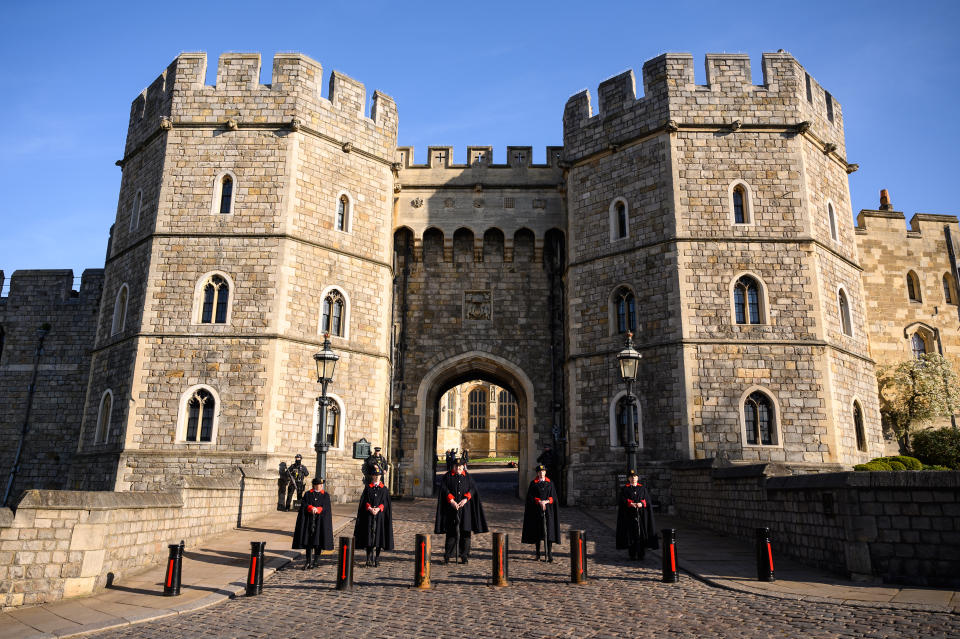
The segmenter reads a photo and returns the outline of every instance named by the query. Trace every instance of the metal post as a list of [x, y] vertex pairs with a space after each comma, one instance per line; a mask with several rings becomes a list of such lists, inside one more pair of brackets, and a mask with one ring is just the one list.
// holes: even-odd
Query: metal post
[[241, 474], [238, 509], [237, 520], [237, 529], [242, 528], [242, 514], [243, 500], [245, 488], [245, 473], [242, 467], [238, 465], [237, 467]]
[[354, 537], [341, 536], [340, 540], [336, 587], [337, 590], [351, 590], [353, 585]]
[[327, 396], [327, 381], [322, 381], [322, 393], [318, 400], [320, 407], [320, 419], [315, 446], [316, 456], [315, 477], [326, 478], [326, 456], [329, 449], [329, 444], [327, 440], [327, 430], [326, 425], [327, 411], [327, 407], [331, 401]]
[[761, 527], [756, 529], [756, 544], [757, 576], [758, 580], [764, 582], [775, 582], [775, 577], [770, 534], [770, 529], [766, 527]]
[[582, 584], [587, 582], [587, 543], [585, 531], [579, 530], [569, 530], [571, 566], [571, 584]]
[[507, 586], [509, 569], [508, 563], [509, 541], [509, 535], [504, 533], [494, 532], [493, 537], [492, 570], [493, 577], [492, 582], [492, 586]]
[[677, 567], [676, 529], [662, 529], [662, 582], [667, 583], [678, 583], [679, 575]]
[[168, 545], [169, 553], [164, 582], [164, 589], [163, 594], [166, 596], [175, 596], [180, 595], [182, 570], [182, 559], [184, 547], [182, 540], [180, 544], [172, 544]]
[[246, 587], [246, 596], [253, 596], [262, 594], [263, 576], [264, 553], [266, 541], [251, 542], [251, 555]]
[[417, 534], [415, 542], [415, 568], [414, 587], [418, 589], [429, 589], [432, 587], [430, 579], [431, 571], [431, 565], [430, 561], [431, 553], [431, 539], [429, 534]]
[[636, 471], [637, 461], [637, 446], [634, 420], [635, 406], [636, 399], [633, 393], [633, 380], [628, 381], [627, 406], [627, 439], [626, 446], [628, 471], [632, 470]]

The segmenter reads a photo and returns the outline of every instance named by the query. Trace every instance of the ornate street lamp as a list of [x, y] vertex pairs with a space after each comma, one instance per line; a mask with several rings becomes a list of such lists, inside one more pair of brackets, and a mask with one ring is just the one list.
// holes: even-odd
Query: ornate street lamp
[[329, 338], [329, 333], [325, 333], [322, 350], [313, 355], [317, 371], [317, 382], [321, 384], [321, 396], [317, 398], [320, 406], [320, 420], [315, 444], [316, 458], [315, 477], [325, 478], [326, 472], [326, 455], [329, 449], [326, 424], [327, 409], [332, 401], [327, 395], [328, 384], [332, 381], [339, 356], [331, 350], [331, 344]]
[[617, 358], [622, 379], [627, 385], [627, 402], [626, 433], [627, 439], [625, 447], [627, 452], [627, 462], [628, 470], [636, 470], [637, 459], [636, 454], [637, 446], [634, 419], [636, 399], [633, 393], [633, 385], [635, 381], [641, 354], [633, 348], [633, 332], [627, 332], [626, 347], [617, 354]]

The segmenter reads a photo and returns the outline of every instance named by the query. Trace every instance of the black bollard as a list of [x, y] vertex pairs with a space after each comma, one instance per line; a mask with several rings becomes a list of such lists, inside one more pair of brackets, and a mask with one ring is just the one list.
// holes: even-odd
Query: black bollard
[[182, 540], [179, 544], [172, 544], [168, 545], [169, 553], [164, 584], [164, 589], [163, 594], [166, 596], [176, 596], [180, 594], [181, 587], [182, 565], [182, 559], [184, 547], [184, 543]]
[[254, 596], [262, 593], [263, 579], [263, 572], [265, 541], [251, 542], [251, 554], [246, 587], [246, 596]]
[[585, 531], [579, 530], [569, 530], [570, 546], [571, 568], [571, 584], [582, 584], [587, 582], [587, 541]]
[[676, 529], [664, 529], [661, 531], [663, 540], [662, 545], [662, 582], [667, 583], [678, 583], [679, 575], [677, 567]]
[[493, 576], [492, 583], [493, 586], [508, 586], [508, 576], [509, 568], [508, 563], [509, 541], [509, 535], [504, 533], [494, 532], [493, 537], [492, 572]]
[[338, 590], [351, 590], [353, 585], [354, 538], [343, 536], [340, 540], [336, 588]]
[[757, 568], [757, 577], [759, 581], [766, 582], [774, 582], [775, 578], [770, 535], [770, 530], [766, 527], [756, 528], [756, 546]]
[[431, 539], [429, 534], [417, 534], [415, 542], [415, 573], [414, 586], [418, 589], [431, 589], [431, 583], [430, 578], [431, 574], [431, 565], [430, 561], [431, 553]]

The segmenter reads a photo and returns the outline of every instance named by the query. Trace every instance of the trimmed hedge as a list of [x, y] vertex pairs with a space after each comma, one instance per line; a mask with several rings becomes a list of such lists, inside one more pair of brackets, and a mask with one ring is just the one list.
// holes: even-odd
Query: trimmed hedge
[[902, 456], [882, 457], [876, 458], [864, 464], [859, 464], [854, 466], [854, 471], [892, 471], [921, 470], [925, 469], [924, 464], [914, 457]]
[[912, 435], [911, 447], [913, 452], [924, 464], [941, 466], [960, 471], [960, 431], [950, 427], [936, 429], [920, 431]]

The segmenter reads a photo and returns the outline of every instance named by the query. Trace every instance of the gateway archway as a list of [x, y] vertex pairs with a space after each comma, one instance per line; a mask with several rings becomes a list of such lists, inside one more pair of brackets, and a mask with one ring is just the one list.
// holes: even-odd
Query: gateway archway
[[434, 488], [436, 449], [436, 435], [441, 413], [440, 408], [440, 399], [447, 391], [465, 382], [481, 380], [510, 390], [516, 398], [517, 410], [517, 426], [519, 450], [518, 462], [520, 478], [529, 476], [537, 455], [531, 418], [535, 413], [534, 386], [529, 377], [518, 366], [503, 358], [483, 351], [471, 351], [448, 359], [435, 366], [422, 380], [418, 388], [416, 399], [415, 417], [417, 421], [417, 445], [411, 470], [414, 476], [413, 494], [417, 496], [432, 496]]

